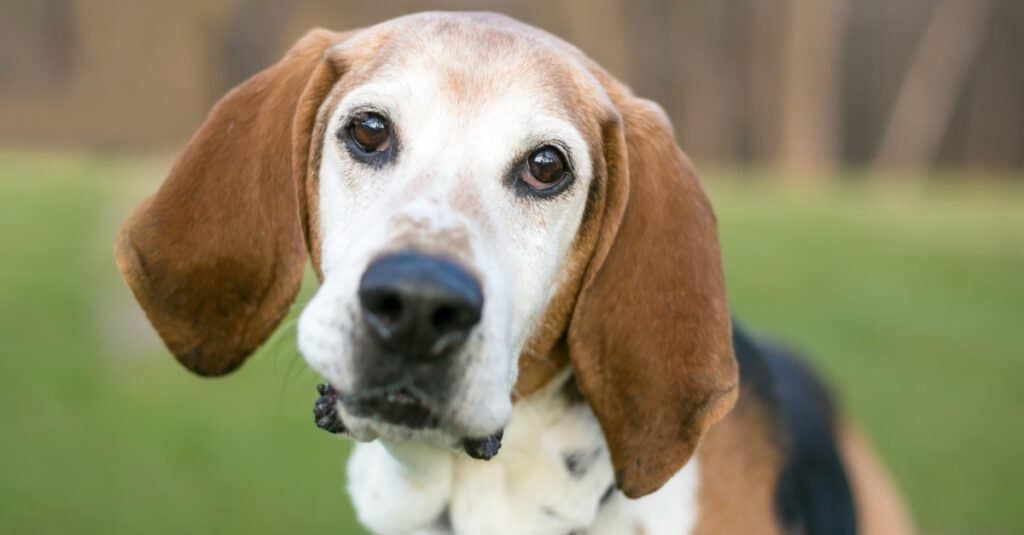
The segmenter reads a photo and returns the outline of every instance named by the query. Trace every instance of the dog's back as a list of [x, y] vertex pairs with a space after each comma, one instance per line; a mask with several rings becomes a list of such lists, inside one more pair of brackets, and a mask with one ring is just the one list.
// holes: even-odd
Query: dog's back
[[867, 533], [912, 533], [911, 523], [901, 507], [890, 505], [901, 503], [883, 470], [863, 441], [842, 419], [826, 386], [802, 358], [790, 349], [774, 342], [754, 337], [740, 326], [734, 324], [733, 340], [741, 375], [742, 397], [762, 406], [762, 413], [769, 421], [780, 457], [780, 468], [774, 488], [773, 506], [779, 522], [786, 532], [844, 534]]

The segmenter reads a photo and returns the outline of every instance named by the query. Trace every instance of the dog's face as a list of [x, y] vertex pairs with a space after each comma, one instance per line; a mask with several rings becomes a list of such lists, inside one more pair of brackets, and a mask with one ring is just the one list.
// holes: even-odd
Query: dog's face
[[402, 37], [370, 35], [356, 37], [331, 53], [344, 57], [349, 47], [359, 48], [361, 39], [388, 39], [389, 58], [376, 57], [373, 65], [351, 67], [362, 74], [358, 83], [338, 88], [327, 104], [317, 179], [321, 287], [301, 315], [298, 332], [299, 347], [309, 364], [339, 391], [344, 424], [356, 438], [424, 438], [450, 445], [499, 432], [509, 416], [520, 356], [567, 272], [565, 265], [578, 234], [593, 177], [594, 125], [581, 123], [568, 106], [585, 101], [570, 66], [546, 49], [530, 51], [526, 37], [497, 48], [487, 44], [510, 35], [495, 28], [481, 32], [468, 26], [448, 25], [400, 32]]
[[315, 30], [299, 41], [282, 61], [234, 89], [215, 107], [157, 193], [125, 225], [116, 249], [120, 269], [167, 346], [184, 365], [205, 376], [231, 372], [265, 339], [282, 318], [297, 291], [308, 253], [322, 284], [299, 320], [298, 344], [307, 362], [337, 390], [342, 423], [356, 439], [424, 440], [444, 445], [485, 438], [502, 430], [515, 400], [571, 364], [578, 386], [601, 423], [615, 463], [618, 485], [630, 497], [656, 490], [690, 457], [702, 433], [732, 406], [737, 381], [714, 218], [689, 163], [675, 145], [666, 118], [657, 107], [636, 97], [573, 47], [545, 33], [498, 15], [432, 13], [407, 17], [345, 35]]

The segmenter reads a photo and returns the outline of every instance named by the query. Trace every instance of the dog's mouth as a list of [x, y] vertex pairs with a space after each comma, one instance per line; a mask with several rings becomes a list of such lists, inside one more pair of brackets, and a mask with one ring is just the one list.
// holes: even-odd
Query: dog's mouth
[[373, 418], [391, 424], [415, 430], [432, 429], [439, 427], [440, 419], [437, 413], [424, 398], [406, 387], [401, 387], [367, 395], [353, 395], [339, 394], [338, 398], [344, 405], [348, 412], [355, 416], [363, 418]]
[[[314, 406], [314, 419], [317, 426], [333, 434], [343, 433], [347, 430], [337, 410], [339, 401], [351, 415], [360, 418], [376, 419], [395, 425], [415, 430], [436, 429], [440, 427], [440, 418], [427, 402], [408, 388], [402, 387], [370, 395], [360, 396], [341, 394], [328, 384], [317, 385], [317, 390], [320, 395]], [[462, 438], [462, 449], [471, 457], [482, 460], [489, 460], [497, 454], [501, 446], [504, 431], [500, 430], [494, 434], [480, 438]]]

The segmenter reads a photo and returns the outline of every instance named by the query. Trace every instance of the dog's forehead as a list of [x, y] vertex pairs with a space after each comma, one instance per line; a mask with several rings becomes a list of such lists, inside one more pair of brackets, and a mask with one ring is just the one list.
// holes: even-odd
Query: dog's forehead
[[340, 57], [352, 74], [350, 90], [361, 85], [372, 84], [396, 97], [433, 102], [466, 117], [476, 117], [499, 110], [543, 113], [564, 118], [575, 126], [585, 137], [590, 138], [597, 133], [596, 119], [607, 100], [600, 84], [587, 69], [585, 56], [572, 46], [547, 33], [500, 15], [467, 13], [424, 13], [397, 19], [363, 30], [330, 52]]

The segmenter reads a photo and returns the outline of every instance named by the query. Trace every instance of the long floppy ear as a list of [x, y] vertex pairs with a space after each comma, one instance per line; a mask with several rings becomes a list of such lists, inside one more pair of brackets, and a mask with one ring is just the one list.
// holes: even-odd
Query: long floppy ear
[[193, 372], [206, 376], [223, 375], [235, 369], [264, 341], [284, 317], [300, 286], [305, 260], [303, 188], [311, 144], [310, 136], [318, 107], [338, 77], [335, 67], [323, 57], [326, 49], [343, 38], [342, 34], [314, 29], [297, 42], [280, 61], [234, 88], [215, 105], [155, 195], [139, 206], [122, 227], [114, 248], [118, 267], [154, 327], [175, 357]]
[[600, 422], [613, 459], [618, 487], [629, 497], [641, 497], [658, 489], [690, 459], [703, 433], [730, 410], [737, 396], [738, 373], [731, 343], [731, 329], [714, 214], [689, 162], [675, 144], [668, 120], [657, 105], [631, 96], [625, 88], [613, 87], [609, 92], [619, 112], [604, 128], [606, 180], [600, 230], [569, 327], [569, 350], [578, 385]]

